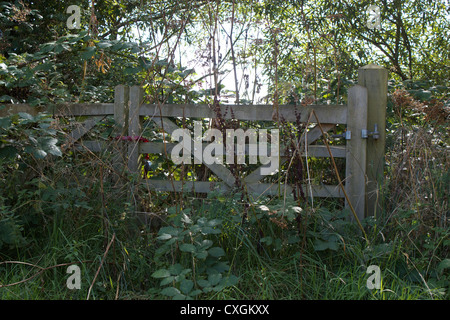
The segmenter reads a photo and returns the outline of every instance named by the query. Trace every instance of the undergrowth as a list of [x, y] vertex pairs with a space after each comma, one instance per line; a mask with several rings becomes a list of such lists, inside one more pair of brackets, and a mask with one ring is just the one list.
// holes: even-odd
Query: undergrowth
[[[253, 199], [238, 187], [229, 194], [211, 193], [206, 197], [191, 193], [177, 194], [149, 191], [136, 182], [139, 177], [118, 172], [111, 164], [115, 154], [108, 151], [96, 154], [69, 149], [59, 158], [51, 156], [40, 159], [34, 149], [20, 153], [20, 158], [1, 158], [0, 181], [2, 192], [0, 196], [0, 299], [305, 299], [449, 299], [449, 243], [448, 208], [450, 177], [449, 173], [448, 136], [445, 132], [445, 121], [438, 124], [404, 115], [408, 107], [419, 108], [398, 91], [390, 103], [386, 162], [386, 182], [379, 195], [384, 210], [362, 221], [367, 236], [366, 240], [340, 201], [327, 199], [314, 199], [314, 205], [299, 193], [281, 196]], [[80, 266], [81, 288], [69, 290], [67, 286], [69, 265]], [[378, 266], [381, 272], [380, 288], [368, 289], [368, 266]], [[101, 124], [108, 132], [111, 123], [107, 120]], [[306, 170], [300, 161], [296, 165], [299, 170]]]

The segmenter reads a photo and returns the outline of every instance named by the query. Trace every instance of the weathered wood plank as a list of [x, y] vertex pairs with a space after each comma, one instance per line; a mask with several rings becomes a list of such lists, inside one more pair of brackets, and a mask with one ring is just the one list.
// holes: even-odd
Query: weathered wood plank
[[[308, 157], [314, 157], [318, 158], [323, 157], [330, 157], [330, 155], [326, 146], [320, 145], [309, 145], [308, 148]], [[344, 146], [330, 146], [330, 150], [333, 157], [336, 158], [345, 158], [346, 156], [346, 147]], [[306, 156], [306, 152], [301, 155]]]
[[151, 190], [160, 191], [188, 192], [205, 193], [209, 193], [215, 190], [221, 193], [224, 193], [230, 190], [230, 187], [226, 184], [222, 182], [216, 182], [194, 181], [178, 181], [160, 180], [156, 180], [146, 179], [141, 181], [143, 185]]
[[[296, 110], [301, 113], [300, 122], [307, 122], [310, 111], [314, 109], [319, 117], [319, 120], [324, 123], [346, 124], [347, 120], [346, 115], [346, 105], [312, 105], [304, 107], [296, 107], [292, 105], [279, 105], [280, 116], [289, 121], [296, 121]], [[234, 118], [242, 120], [265, 121], [272, 121], [272, 105], [221, 105], [221, 112], [225, 119], [230, 119]], [[54, 115], [65, 116], [91, 116], [114, 115], [114, 103], [75, 103], [69, 104], [57, 105]], [[216, 118], [216, 113], [208, 105], [202, 104], [167, 104], [161, 106], [162, 117], [183, 117], [183, 113], [186, 118]], [[45, 111], [44, 107], [32, 107], [27, 104], [7, 104], [5, 109], [0, 110], [0, 117], [19, 112], [25, 112], [35, 115], [39, 112]], [[140, 116], [149, 116], [160, 117], [159, 106], [152, 104], [142, 104], [140, 108]], [[232, 108], [234, 117], [232, 117], [231, 110]]]
[[[296, 120], [296, 113], [300, 113], [300, 122], [306, 122], [312, 109], [314, 109], [321, 122], [325, 123], [346, 124], [347, 120], [347, 116], [346, 105], [310, 105], [305, 107], [290, 105], [279, 105], [279, 112], [280, 119], [284, 119], [291, 122]], [[217, 114], [209, 105], [203, 104], [167, 104], [159, 106], [155, 104], [143, 104], [140, 109], [140, 116], [163, 117], [176, 117], [197, 118], [216, 118]], [[252, 120], [255, 121], [272, 121], [273, 105], [220, 105], [221, 115], [226, 119]]]
[[[71, 104], [62, 104], [57, 106], [54, 111], [55, 115], [60, 116], [99, 116], [114, 115], [114, 103], [73, 103]], [[4, 109], [0, 110], [0, 116], [2, 117], [20, 112], [25, 112], [30, 114], [34, 116], [41, 112], [47, 111], [52, 114], [53, 110], [46, 110], [46, 108], [41, 106], [37, 107], [33, 107], [28, 104], [6, 104]]]
[[[280, 184], [260, 183], [251, 183], [247, 185], [248, 189], [254, 194], [275, 195], [284, 195], [284, 184]], [[344, 198], [344, 194], [339, 186], [331, 185], [311, 185], [312, 192], [314, 197], [318, 197], [325, 198], [331, 197]], [[287, 188], [287, 194], [292, 191], [292, 187], [288, 185]], [[303, 190], [310, 187], [306, 185], [302, 185]]]
[[[164, 191], [209, 193], [215, 191], [222, 193], [230, 192], [231, 188], [223, 182], [195, 181], [180, 181], [158, 180], [145, 179], [140, 183], [145, 187], [151, 190], [160, 191]], [[253, 184], [247, 184], [248, 191], [253, 195], [260, 196], [284, 194], [284, 184], [279, 184], [281, 185], [266, 183], [257, 183]], [[312, 185], [313, 195], [316, 197], [338, 197], [342, 199], [343, 195], [338, 186], [322, 185]], [[292, 187], [287, 185], [288, 192], [292, 192]]]
[[73, 103], [75, 104], [60, 105], [56, 106], [55, 115], [62, 116], [105, 116], [114, 114], [114, 103]]
[[119, 136], [123, 136], [128, 132], [128, 128], [129, 104], [128, 105], [129, 97], [129, 87], [122, 85], [118, 85], [115, 89], [114, 106], [115, 134]]
[[347, 140], [346, 157], [346, 169], [345, 188], [350, 204], [346, 200], [346, 207], [352, 206], [359, 220], [363, 219], [365, 215], [366, 167], [366, 153], [367, 139], [362, 138], [361, 130], [365, 129], [367, 121], [367, 102], [368, 97], [366, 88], [359, 85], [351, 87], [348, 91], [348, 114], [349, 122], [346, 129], [351, 132], [351, 139]]
[[[308, 131], [306, 139], [308, 144], [310, 144], [314, 142], [322, 136], [322, 132], [319, 126], [317, 124], [316, 126]], [[327, 132], [336, 126], [336, 124], [332, 123], [321, 123], [322, 129], [325, 132]]]
[[[245, 183], [252, 183], [257, 182], [266, 177], [265, 175], [261, 175], [261, 168], [270, 166], [268, 165], [264, 166], [262, 166], [249, 174], [244, 179]], [[309, 144], [314, 142], [319, 138], [321, 137], [322, 133], [322, 132], [318, 126], [315, 126], [315, 127], [309, 130], [306, 135], [306, 139], [308, 143]], [[327, 124], [329, 123], [322, 125], [324, 132], [326, 132], [332, 129], [335, 125], [336, 124]], [[286, 162], [289, 158], [283, 157], [281, 157], [280, 162], [280, 166]], [[300, 151], [302, 155], [304, 154], [303, 150], [300, 150]], [[307, 155], [310, 156], [310, 154]]]
[[370, 131], [374, 131], [375, 123], [378, 127], [378, 139], [368, 138], [367, 145], [366, 170], [368, 181], [366, 188], [367, 194], [367, 216], [373, 216], [382, 211], [379, 192], [382, 188], [384, 181], [385, 148], [386, 134], [386, 117], [388, 81], [388, 77], [389, 73], [387, 69], [377, 65], [370, 64], [358, 69], [358, 84], [366, 88], [368, 92], [368, 100], [367, 125], [366, 129]]
[[88, 132], [99, 122], [105, 117], [103, 116], [95, 116], [86, 120], [82, 123], [77, 125], [79, 126], [78, 127], [68, 134], [68, 139], [67, 137], [66, 145], [69, 145], [74, 143], [78, 140]]
[[[139, 110], [142, 102], [143, 96], [143, 89], [139, 86], [132, 86], [130, 89], [130, 97], [128, 129], [128, 135], [132, 137], [139, 137], [141, 133], [141, 125], [139, 117]], [[139, 166], [139, 159], [138, 140], [133, 143], [128, 143], [128, 169], [132, 172], [138, 172]]]
[[[208, 168], [228, 185], [232, 187], [235, 183], [235, 178], [231, 172], [223, 165], [214, 163], [210, 164], [205, 164]], [[167, 118], [163, 118], [159, 119], [152, 119], [158, 126], [163, 127], [165, 132], [172, 134], [175, 130], [180, 129], [176, 124]], [[197, 159], [194, 153], [194, 149], [192, 147], [191, 151], [194, 157], [194, 161], [196, 158], [199, 162], [202, 159]], [[189, 141], [193, 147], [194, 142], [191, 137]], [[166, 152], [169, 153], [169, 151]]]
[[[129, 92], [130, 90], [128, 86], [119, 85], [115, 87], [114, 104], [114, 118], [115, 122], [114, 133], [115, 136], [122, 136], [127, 135], [128, 131], [129, 113]], [[122, 173], [126, 167], [128, 151], [128, 145], [120, 142], [115, 145], [113, 157], [112, 161], [115, 172]]]
[[[158, 142], [141, 142], [139, 145], [139, 153], [161, 154], [165, 154], [165, 150], [169, 154], [177, 144], [172, 142], [168, 143]], [[308, 145], [308, 157], [329, 157], [328, 151], [326, 147], [322, 145]], [[332, 153], [333, 157], [338, 158], [345, 158], [346, 156], [345, 146], [330, 146]], [[226, 153], [225, 147], [215, 155], [225, 157]], [[289, 156], [288, 151], [284, 150], [280, 157], [285, 157]], [[248, 144], [245, 147], [245, 154], [248, 155], [249, 151]], [[202, 143], [203, 150], [209, 143]], [[302, 156], [306, 156], [306, 154], [302, 152]]]

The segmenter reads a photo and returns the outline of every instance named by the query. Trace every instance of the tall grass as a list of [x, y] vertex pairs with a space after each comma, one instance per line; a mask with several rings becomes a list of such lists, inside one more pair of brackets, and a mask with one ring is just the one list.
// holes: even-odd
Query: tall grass
[[[449, 159], [444, 142], [437, 141], [436, 133], [430, 133], [427, 129], [405, 123], [400, 126], [392, 126], [388, 141], [386, 183], [380, 194], [385, 211], [363, 221], [368, 237], [368, 244], [358, 233], [356, 227], [345, 218], [350, 213], [340, 208], [341, 204], [333, 200], [315, 201], [314, 207], [305, 201], [299, 214], [294, 208], [300, 203], [289, 198], [248, 200], [238, 190], [231, 195], [213, 194], [203, 198], [187, 193], [183, 195], [149, 192], [135, 187], [133, 177], [119, 176], [111, 168], [111, 154], [69, 153], [62, 158], [36, 162], [31, 158], [23, 158], [21, 164], [4, 163], [1, 170], [1, 218], [15, 227], [14, 232], [0, 234], [2, 242], [0, 254], [0, 299], [87, 299], [147, 299], [168, 298], [161, 294], [160, 280], [150, 277], [159, 267], [154, 255], [161, 244], [157, 239], [159, 229], [172, 223], [182, 210], [189, 209], [189, 216], [222, 220], [221, 234], [211, 237], [215, 245], [224, 249], [231, 273], [239, 277], [237, 285], [199, 295], [204, 299], [449, 299], [448, 246]], [[73, 263], [81, 267], [81, 290], [69, 290], [66, 285], [67, 267]], [[366, 286], [369, 275], [365, 272], [369, 265], [378, 265], [381, 271], [381, 288], [370, 290]], [[179, 263], [177, 249], [165, 256], [170, 264]]]

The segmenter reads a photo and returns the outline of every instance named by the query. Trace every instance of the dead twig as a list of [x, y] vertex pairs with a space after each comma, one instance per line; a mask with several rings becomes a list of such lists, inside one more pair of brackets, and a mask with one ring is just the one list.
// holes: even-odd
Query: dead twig
[[93, 286], [102, 267], [105, 259], [113, 242], [114, 242], [115, 237], [115, 233], [114, 233], [109, 243], [108, 244], [104, 254], [102, 258], [101, 262], [92, 282], [89, 288], [87, 298], [86, 300], [89, 300], [90, 294]]
[[[48, 270], [60, 267], [72, 265], [79, 263], [80, 262], [75, 262], [65, 263], [59, 264], [44, 268], [37, 265], [25, 262], [17, 261], [3, 261], [5, 262], [0, 262], [0, 266], [2, 264], [21, 264], [31, 266], [40, 269], [40, 271], [39, 271], [30, 277], [13, 283], [1, 285], [0, 283], [0, 288], [4, 287], [8, 287], [16, 285], [27, 282], [27, 281], [31, 280], [37, 276]], [[81, 261], [81, 263], [87, 263], [92, 262], [94, 261]]]

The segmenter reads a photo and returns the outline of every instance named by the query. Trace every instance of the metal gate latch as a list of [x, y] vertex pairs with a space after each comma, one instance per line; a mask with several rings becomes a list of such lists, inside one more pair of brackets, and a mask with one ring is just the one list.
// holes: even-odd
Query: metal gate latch
[[378, 128], [377, 124], [374, 124], [374, 131], [372, 132], [367, 131], [369, 130], [363, 129], [362, 128], [361, 135], [363, 139], [367, 139], [367, 138], [371, 137], [376, 140], [380, 138], [380, 133], [378, 132]]

